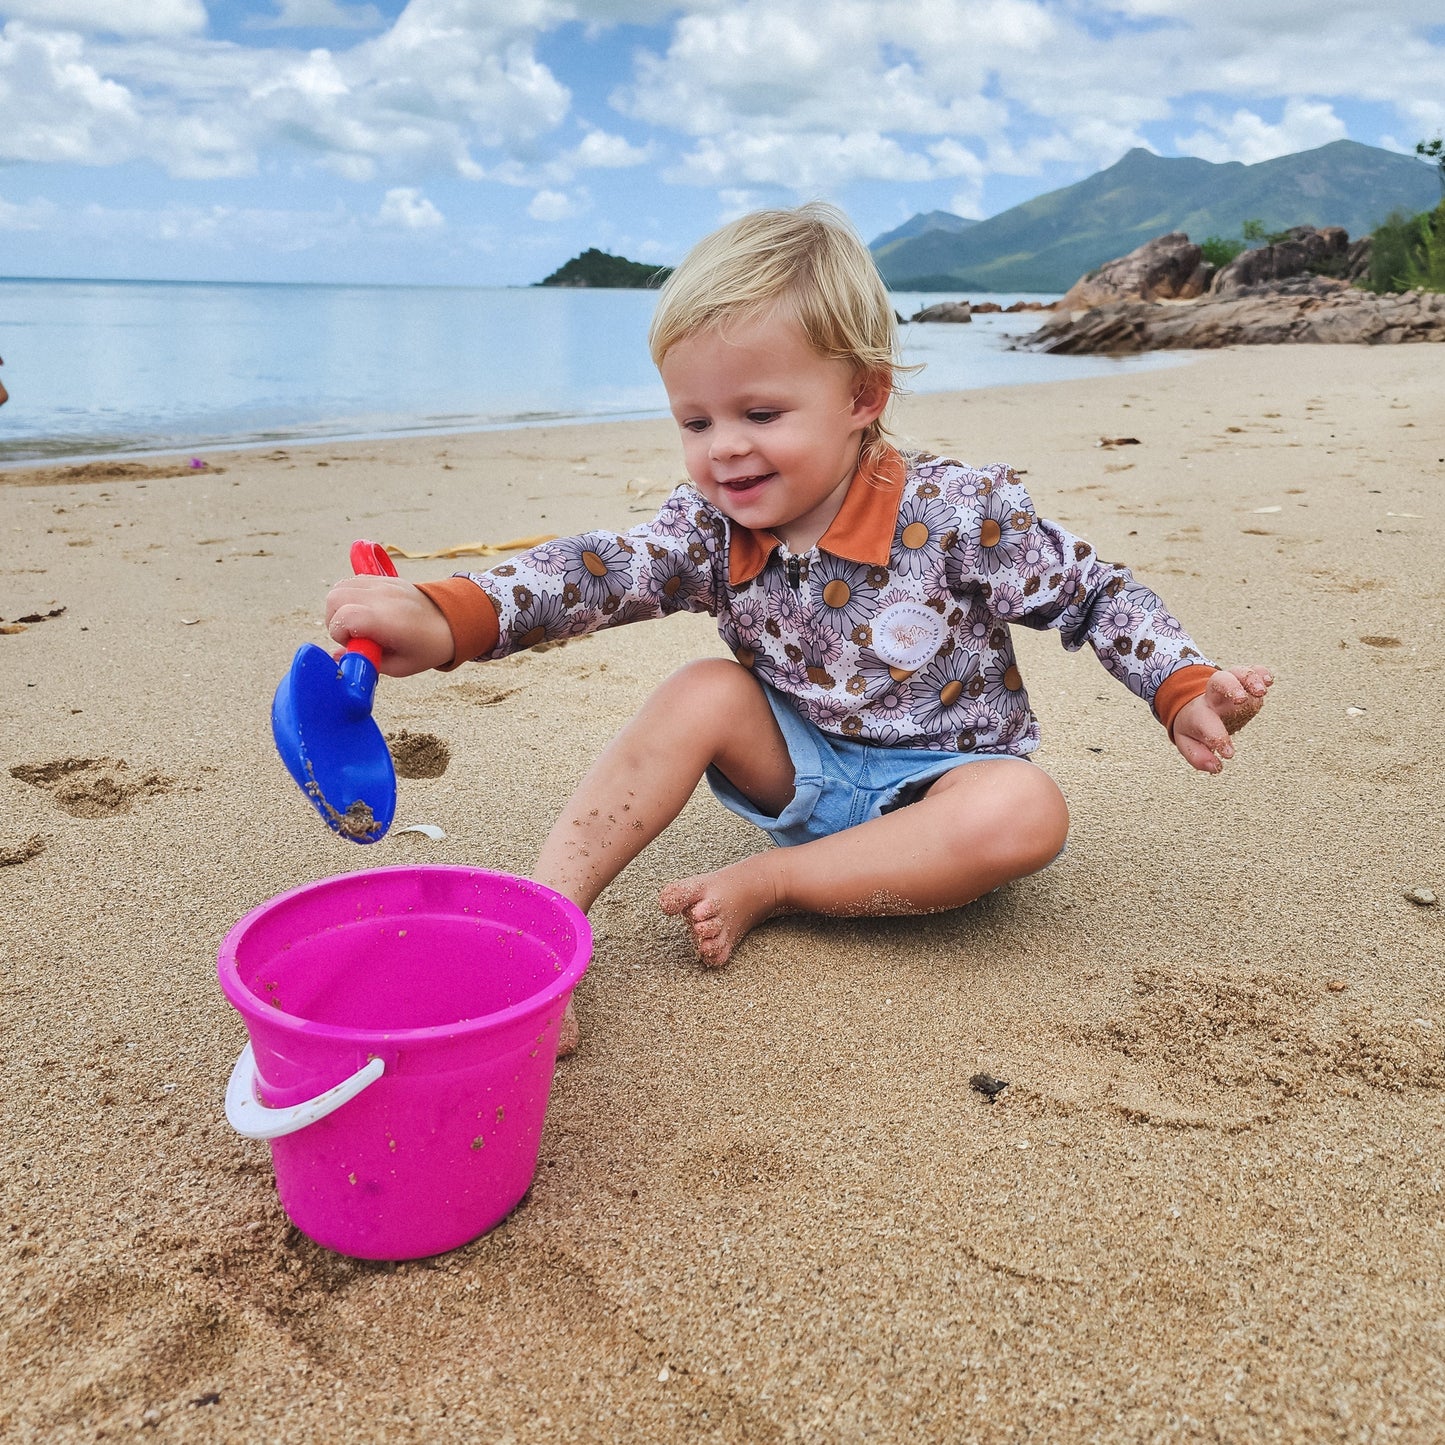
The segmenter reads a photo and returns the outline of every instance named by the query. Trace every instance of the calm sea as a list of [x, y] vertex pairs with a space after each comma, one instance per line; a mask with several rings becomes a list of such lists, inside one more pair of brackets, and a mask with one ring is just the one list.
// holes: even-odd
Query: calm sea
[[[0, 375], [12, 397], [0, 411], [0, 464], [38, 459], [475, 429], [664, 414], [666, 403], [644, 341], [656, 293], [597, 290], [383, 287], [25, 280], [0, 280]], [[905, 359], [927, 363], [910, 384], [918, 392], [1079, 377], [1162, 364], [1159, 356], [1126, 360], [1038, 356], [1006, 350], [1008, 339], [1037, 325], [1037, 316], [980, 317], [971, 325], [917, 325], [904, 328]], [[897, 294], [896, 308], [907, 317], [937, 296]]]

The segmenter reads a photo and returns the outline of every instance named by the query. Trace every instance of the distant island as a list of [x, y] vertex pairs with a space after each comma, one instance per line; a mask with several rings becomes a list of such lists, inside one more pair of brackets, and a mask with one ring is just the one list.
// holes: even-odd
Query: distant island
[[671, 274], [672, 268], [636, 262], [589, 247], [537, 284], [544, 287], [657, 289]]

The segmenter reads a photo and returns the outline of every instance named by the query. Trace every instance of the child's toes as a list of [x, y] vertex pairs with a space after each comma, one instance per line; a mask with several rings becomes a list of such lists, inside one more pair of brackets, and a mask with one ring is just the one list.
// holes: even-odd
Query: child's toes
[[689, 911], [701, 899], [703, 891], [701, 881], [697, 879], [684, 879], [670, 883], [664, 887], [659, 896], [660, 907], [666, 915], [675, 916]]
[[724, 931], [721, 920], [715, 916], [709, 917], [699, 917], [695, 911], [690, 920], [693, 936], [700, 944], [718, 939]]

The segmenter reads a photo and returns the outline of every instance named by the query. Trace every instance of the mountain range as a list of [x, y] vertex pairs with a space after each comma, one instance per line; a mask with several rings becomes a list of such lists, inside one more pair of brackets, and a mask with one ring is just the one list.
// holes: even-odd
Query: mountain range
[[884, 280], [895, 290], [1066, 291], [1080, 276], [1161, 234], [1182, 230], [1197, 242], [1211, 235], [1237, 239], [1246, 220], [1259, 220], [1270, 233], [1303, 224], [1343, 226], [1352, 237], [1367, 234], [1392, 211], [1427, 211], [1441, 199], [1434, 171], [1413, 157], [1342, 139], [1318, 148], [1253, 164], [1160, 156], [1140, 147], [1130, 150], [1116, 164], [1077, 183], [1040, 196], [984, 220], [971, 222], [946, 212], [928, 212], [877, 238], [870, 246]]

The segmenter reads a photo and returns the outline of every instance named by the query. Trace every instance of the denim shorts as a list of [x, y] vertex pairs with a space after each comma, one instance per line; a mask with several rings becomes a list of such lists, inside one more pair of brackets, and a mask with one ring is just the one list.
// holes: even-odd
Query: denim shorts
[[956, 767], [1011, 755], [980, 753], [953, 753], [917, 748], [893, 747], [853, 741], [825, 733], [799, 715], [787, 698], [761, 683], [795, 769], [794, 796], [777, 817], [762, 813], [720, 772], [710, 766], [705, 776], [714, 795], [731, 811], [767, 832], [778, 845], [793, 846], [826, 837], [917, 801], [934, 781]]

